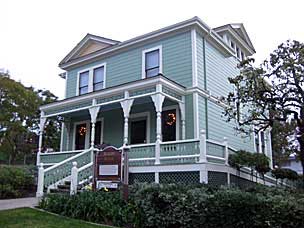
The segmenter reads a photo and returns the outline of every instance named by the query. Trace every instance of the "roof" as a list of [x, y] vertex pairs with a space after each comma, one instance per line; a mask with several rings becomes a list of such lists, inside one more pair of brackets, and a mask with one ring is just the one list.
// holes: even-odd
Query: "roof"
[[228, 24], [214, 28], [214, 32], [215, 31], [219, 33], [226, 31], [227, 31], [237, 40], [241, 43], [242, 43], [245, 48], [249, 49], [252, 55], [253, 54], [255, 53], [255, 49], [243, 24], [244, 23], [231, 23], [233, 24]]
[[[59, 67], [65, 70], [77, 64], [79, 64], [85, 61], [92, 61], [99, 57], [107, 55], [120, 50], [124, 50], [138, 43], [147, 41], [155, 38], [159, 36], [169, 34], [183, 29], [195, 27], [199, 29], [199, 31], [207, 35], [206, 38], [226, 56], [234, 56], [234, 51], [222, 38], [217, 32], [218, 29], [224, 28], [228, 25], [223, 26], [213, 29], [205, 23], [198, 17], [193, 17], [193, 18], [171, 25], [149, 33], [121, 42], [114, 40], [90, 34], [87, 34], [65, 58], [59, 63]], [[232, 24], [235, 28], [233, 28], [231, 23], [229, 25], [234, 32], [237, 37], [242, 40], [242, 34], [245, 39], [245, 43], [252, 52], [253, 53], [255, 52], [248, 35], [241, 24], [239, 33], [236, 24]], [[104, 46], [98, 50], [91, 51], [90, 53], [86, 53], [86, 55], [77, 55], [78, 52], [90, 41], [109, 44]]]

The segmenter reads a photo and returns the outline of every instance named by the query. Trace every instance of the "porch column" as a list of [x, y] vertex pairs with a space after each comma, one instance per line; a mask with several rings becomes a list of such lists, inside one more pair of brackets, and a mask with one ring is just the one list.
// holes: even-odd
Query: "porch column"
[[179, 102], [179, 106], [181, 115], [181, 129], [182, 133], [181, 136], [182, 140], [185, 140], [186, 139], [185, 124], [185, 108], [184, 95], [182, 98], [183, 101], [181, 102]]
[[73, 149], [69, 149], [70, 139], [70, 128], [71, 124], [70, 120], [66, 120], [68, 121], [64, 122], [64, 126], [66, 131], [66, 143], [65, 150], [68, 151]]
[[[155, 155], [156, 157], [155, 164], [160, 164], [160, 145], [162, 138], [161, 133], [162, 135], [162, 129], [161, 127], [162, 123], [161, 119], [162, 107], [165, 97], [165, 96], [159, 93], [158, 94], [152, 95], [151, 96], [152, 100], [153, 100], [156, 112], [156, 117], [157, 115], [156, 122], [156, 136]], [[159, 90], [159, 88], [156, 89]], [[161, 91], [161, 86], [160, 88]], [[158, 85], [160, 86], [162, 85]]]
[[39, 143], [38, 147], [37, 160], [37, 165], [41, 164], [40, 163], [40, 156], [42, 149], [42, 147], [43, 133], [46, 121], [46, 117], [44, 117], [44, 113], [42, 110], [41, 113], [39, 128]]
[[129, 95], [129, 94], [126, 90], [125, 95], [126, 100], [120, 102], [121, 106], [123, 110], [124, 118], [124, 129], [123, 144], [124, 146], [128, 144], [128, 122], [130, 111], [134, 101], [134, 99], [128, 99]]
[[100, 106], [94, 106], [96, 105], [96, 101], [94, 98], [92, 103], [93, 107], [89, 108], [89, 112], [91, 117], [91, 126], [92, 124], [91, 129], [91, 148], [95, 147], [94, 146], [95, 136], [95, 125], [98, 113], [100, 109]]

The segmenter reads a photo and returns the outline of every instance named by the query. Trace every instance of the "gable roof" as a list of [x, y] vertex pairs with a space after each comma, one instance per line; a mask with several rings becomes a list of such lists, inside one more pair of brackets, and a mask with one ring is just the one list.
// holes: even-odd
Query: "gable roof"
[[214, 28], [214, 32], [215, 31], [218, 33], [222, 33], [226, 31], [228, 32], [246, 48], [252, 54], [253, 54], [255, 53], [255, 49], [250, 39], [248, 34], [245, 29], [244, 25], [241, 23], [231, 23], [233, 24], [228, 24]]
[[91, 34], [88, 33], [73, 49], [69, 52], [59, 64], [60, 65], [70, 61], [70, 60], [83, 56], [110, 46], [116, 45], [117, 44], [121, 42], [107, 38]]
[[[217, 32], [216, 32], [206, 24], [198, 17], [194, 17], [192, 18], [163, 28], [140, 36], [122, 42], [114, 41], [113, 44], [105, 48], [95, 51], [84, 56], [80, 56], [72, 58], [71, 57], [74, 52], [86, 42], [84, 38], [59, 64], [59, 67], [65, 70], [68, 68], [81, 63], [85, 61], [92, 61], [99, 57], [112, 53], [116, 51], [123, 50], [130, 47], [135, 44], [153, 39], [158, 36], [173, 33], [177, 31], [182, 29], [195, 27], [199, 29], [202, 33], [207, 34], [207, 39], [226, 56], [234, 56], [234, 50], [221, 38]], [[103, 39], [107, 38], [99, 37]], [[94, 36], [89, 34], [87, 35]]]

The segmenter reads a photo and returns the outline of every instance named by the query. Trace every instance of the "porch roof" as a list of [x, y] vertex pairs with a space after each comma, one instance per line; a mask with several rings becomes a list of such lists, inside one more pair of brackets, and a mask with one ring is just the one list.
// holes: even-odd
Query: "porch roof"
[[[94, 106], [103, 106], [118, 103], [124, 100], [128, 99], [132, 99], [145, 97], [160, 93], [171, 100], [179, 102], [184, 102], [183, 97], [186, 93], [186, 88], [183, 86], [169, 79], [162, 75], [157, 75], [159, 76], [139, 80], [122, 84], [117, 86], [109, 87], [105, 89], [69, 98], [59, 101], [54, 102], [40, 107], [41, 112], [42, 112], [41, 116], [48, 117], [70, 113], [87, 109]], [[160, 89], [157, 88], [158, 85]]]

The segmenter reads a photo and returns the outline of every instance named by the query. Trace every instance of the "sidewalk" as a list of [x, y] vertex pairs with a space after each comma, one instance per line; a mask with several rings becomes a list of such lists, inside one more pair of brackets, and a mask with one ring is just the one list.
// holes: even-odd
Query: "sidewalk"
[[0, 211], [3, 210], [18, 208], [25, 207], [33, 207], [38, 205], [38, 198], [33, 197], [31, 198], [22, 198], [16, 199], [0, 200]]

